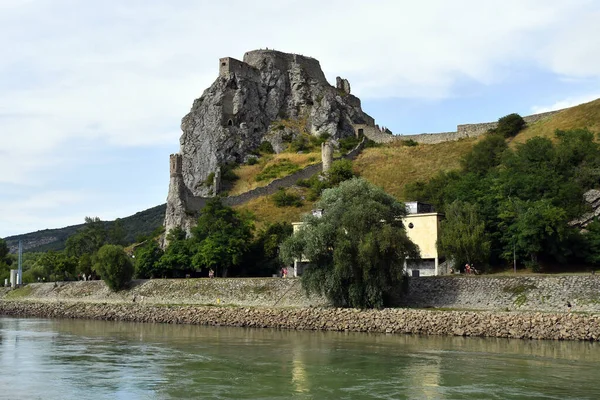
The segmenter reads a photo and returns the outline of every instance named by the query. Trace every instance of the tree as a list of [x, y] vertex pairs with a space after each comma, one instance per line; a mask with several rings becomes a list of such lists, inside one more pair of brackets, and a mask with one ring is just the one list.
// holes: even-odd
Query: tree
[[158, 268], [154, 269], [153, 273], [159, 276], [181, 276], [185, 270], [191, 268], [191, 256], [190, 241], [186, 239], [186, 232], [179, 228], [176, 228], [169, 231], [167, 235], [168, 246], [160, 258], [158, 264]]
[[48, 251], [40, 256], [36, 264], [36, 265], [40, 267], [45, 277], [53, 281], [58, 281], [74, 279], [77, 266], [77, 258], [73, 256], [69, 256], [64, 252]]
[[337, 188], [325, 190], [317, 206], [324, 209], [324, 215], [320, 217], [308, 215], [304, 218], [304, 225], [302, 229], [284, 242], [280, 248], [282, 260], [288, 263], [303, 256], [311, 260], [311, 264], [303, 271], [302, 284], [307, 293], [315, 292], [325, 296], [336, 306], [364, 308], [382, 308], [386, 303], [386, 297], [394, 287], [398, 287], [403, 277], [404, 264], [407, 257], [418, 258], [418, 248], [408, 239], [402, 219], [406, 214], [405, 206], [379, 188], [360, 178], [355, 178], [341, 183]]
[[163, 251], [155, 240], [148, 240], [145, 244], [136, 248], [134, 253], [135, 255], [135, 273], [138, 278], [153, 278], [160, 275], [162, 271], [159, 262], [164, 253]]
[[93, 254], [98, 251], [99, 248], [107, 242], [107, 234], [104, 223], [97, 217], [85, 217], [85, 223], [82, 229], [67, 239], [65, 251], [70, 256], [74, 256], [79, 257], [84, 254]]
[[437, 245], [440, 252], [453, 260], [454, 265], [458, 266], [465, 262], [470, 264], [477, 263], [477, 265], [484, 266], [488, 264], [490, 253], [490, 241], [485, 230], [485, 222], [480, 218], [476, 205], [457, 200], [446, 207], [446, 219], [441, 223], [440, 232]]
[[461, 163], [464, 171], [474, 173], [480, 176], [484, 176], [489, 171], [501, 163], [501, 156], [507, 148], [506, 142], [503, 136], [496, 134], [489, 134], [482, 140], [474, 145], [471, 151], [463, 159]]
[[504, 258], [511, 261], [515, 252], [520, 259], [525, 258], [526, 264], [538, 269], [538, 259], [540, 255], [545, 254], [553, 257], [559, 261], [564, 261], [565, 256], [569, 256], [570, 250], [566, 244], [570, 234], [570, 230], [567, 224], [568, 220], [567, 215], [564, 209], [552, 205], [551, 201], [545, 199], [534, 201], [507, 200], [503, 205], [500, 217], [502, 221], [500, 226], [503, 230], [502, 241], [504, 245]]
[[120, 218], [117, 218], [110, 226], [107, 233], [107, 242], [111, 244], [121, 245], [123, 246], [127, 243], [126, 238], [126, 233]]
[[293, 229], [292, 224], [285, 222], [274, 223], [262, 228], [257, 234], [250, 246], [249, 250], [244, 257], [244, 261], [241, 270], [235, 271], [239, 274], [247, 276], [270, 276], [276, 273], [286, 265], [279, 259], [279, 247], [283, 241], [292, 235]]
[[121, 246], [108, 244], [101, 247], [97, 252], [94, 268], [96, 272], [100, 275], [109, 288], [113, 291], [117, 291], [123, 289], [132, 279], [134, 272], [133, 264]]
[[526, 124], [523, 118], [519, 114], [513, 113], [502, 117], [498, 120], [498, 124], [495, 132], [504, 137], [507, 138], [515, 136], [524, 128]]
[[210, 201], [201, 211], [197, 226], [192, 229], [192, 249], [193, 255], [191, 264], [198, 268], [215, 268], [217, 275], [220, 268], [223, 277], [227, 276], [228, 268], [240, 264], [252, 238], [253, 224], [251, 217], [222, 204], [220, 200], [217, 198]]
[[10, 265], [12, 264], [12, 260], [9, 256], [9, 250], [8, 246], [4, 240], [0, 237], [0, 278], [4, 283], [4, 279], [8, 278], [10, 273]]

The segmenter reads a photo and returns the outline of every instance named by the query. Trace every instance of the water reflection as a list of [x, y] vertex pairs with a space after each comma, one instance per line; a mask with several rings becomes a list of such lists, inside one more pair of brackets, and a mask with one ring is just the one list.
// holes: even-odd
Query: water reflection
[[148, 398], [334, 398], [360, 399], [365, 398], [511, 398], [594, 398], [600, 374], [596, 366], [600, 359], [599, 344], [584, 342], [531, 341], [499, 339], [319, 332], [304, 332], [179, 325], [120, 323], [98, 321], [23, 319], [0, 318], [0, 382], [22, 388], [18, 393], [0, 392], [0, 398], [20, 399], [41, 398], [79, 399]]

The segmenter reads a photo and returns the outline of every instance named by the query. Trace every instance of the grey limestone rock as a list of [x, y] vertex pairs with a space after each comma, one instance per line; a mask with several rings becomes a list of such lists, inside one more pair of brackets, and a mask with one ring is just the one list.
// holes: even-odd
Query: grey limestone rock
[[174, 227], [181, 227], [189, 232], [197, 213], [208, 197], [218, 195], [221, 186], [218, 172], [222, 166], [230, 163], [247, 161], [252, 152], [264, 141], [269, 141], [276, 152], [283, 152], [292, 140], [301, 135], [328, 135], [334, 143], [342, 138], [355, 135], [355, 126], [374, 126], [374, 120], [361, 110], [361, 101], [350, 93], [350, 86], [347, 80], [340, 80], [341, 89], [331, 86], [327, 81], [318, 61], [309, 57], [270, 50], [254, 50], [246, 53], [241, 61], [228, 57], [219, 59], [219, 75], [210, 87], [205, 90], [201, 97], [195, 100], [190, 111], [181, 121], [180, 152], [171, 158], [171, 174], [165, 222], [167, 232]]
[[264, 140], [269, 140], [277, 152], [284, 151], [288, 141], [302, 133], [316, 135], [328, 133], [334, 140], [354, 135], [354, 124], [373, 124], [373, 119], [362, 111], [359, 99], [349, 94], [349, 84], [343, 79], [343, 95], [326, 81], [318, 60], [308, 57], [269, 50], [257, 50], [246, 53], [242, 61], [226, 58], [220, 60], [220, 74], [213, 84], [194, 102], [191, 111], [183, 118], [181, 126], [183, 133], [180, 140], [182, 163], [182, 172], [185, 185], [196, 196], [211, 196], [212, 186], [205, 183], [208, 176], [220, 165], [231, 162], [240, 162]]

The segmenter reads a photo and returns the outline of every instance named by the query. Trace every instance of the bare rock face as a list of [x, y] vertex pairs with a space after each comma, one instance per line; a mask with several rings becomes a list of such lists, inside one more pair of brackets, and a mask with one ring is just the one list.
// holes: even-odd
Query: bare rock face
[[180, 227], [189, 233], [197, 218], [198, 212], [210, 197], [217, 195], [220, 189], [221, 168], [226, 164], [246, 161], [263, 141], [269, 141], [276, 152], [284, 151], [292, 140], [301, 135], [327, 135], [333, 143], [342, 138], [355, 135], [355, 126], [374, 126], [374, 120], [362, 111], [360, 100], [350, 94], [350, 86], [347, 80], [341, 80], [335, 88], [328, 83], [318, 61], [312, 58], [268, 50], [257, 50], [246, 53], [242, 61], [231, 58], [219, 59], [219, 77], [193, 104], [191, 111], [183, 118], [181, 126], [183, 133], [180, 139], [180, 153], [171, 155], [171, 173], [165, 220], [165, 228], [167, 232], [176, 227]]
[[334, 140], [354, 135], [354, 124], [374, 124], [373, 119], [362, 111], [359, 99], [349, 93], [349, 84], [345, 79], [342, 83], [343, 90], [339, 90], [328, 84], [317, 59], [269, 50], [257, 50], [246, 53], [242, 61], [231, 58], [219, 59], [219, 77], [194, 103], [189, 114], [183, 118], [181, 126], [183, 133], [180, 140], [183, 182], [194, 196], [211, 196], [216, 194], [211, 179], [207, 179], [218, 167], [231, 162], [241, 162], [264, 141], [269, 141], [277, 152], [283, 151], [290, 140], [302, 134], [320, 135], [326, 133]]
[[591, 189], [584, 193], [584, 199], [591, 209], [591, 211], [586, 213], [579, 218], [571, 221], [569, 223], [570, 226], [574, 226], [583, 229], [597, 218], [600, 216], [600, 190], [595, 189]]

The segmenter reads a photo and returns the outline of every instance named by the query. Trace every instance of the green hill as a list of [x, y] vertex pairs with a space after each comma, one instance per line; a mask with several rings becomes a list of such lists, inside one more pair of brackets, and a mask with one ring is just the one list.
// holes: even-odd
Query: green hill
[[[24, 252], [41, 252], [51, 250], [60, 250], [64, 249], [67, 238], [73, 234], [85, 224], [76, 225], [55, 229], [47, 229], [29, 233], [7, 237], [5, 239], [12, 252], [17, 250], [19, 240], [22, 240]], [[133, 215], [120, 219], [123, 227], [126, 233], [126, 238], [127, 242], [133, 243], [138, 235], [148, 235], [163, 224], [166, 209], [166, 205], [162, 204], [143, 211], [138, 212]], [[106, 221], [106, 226], [109, 228], [115, 221]]]

